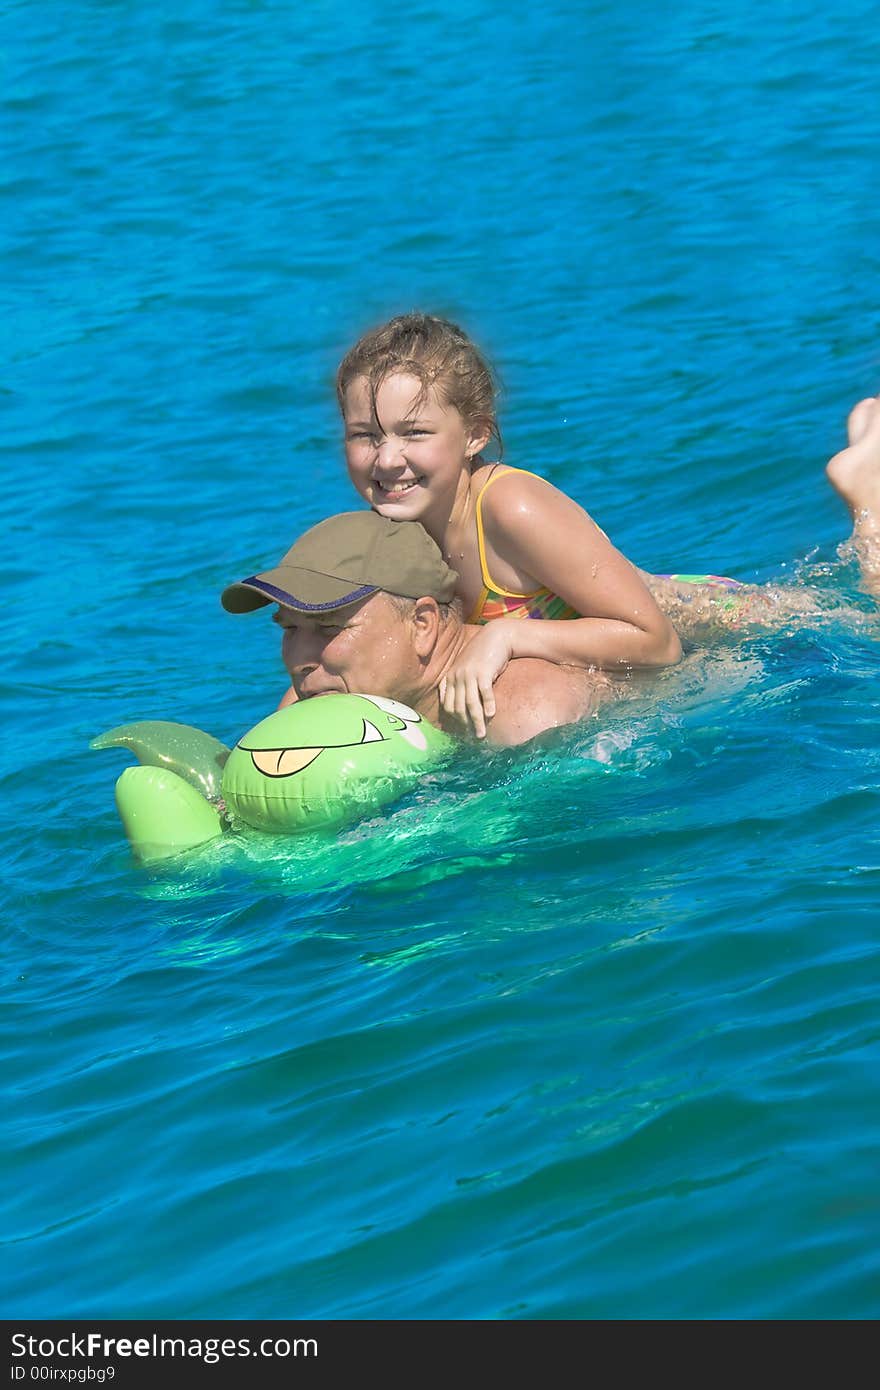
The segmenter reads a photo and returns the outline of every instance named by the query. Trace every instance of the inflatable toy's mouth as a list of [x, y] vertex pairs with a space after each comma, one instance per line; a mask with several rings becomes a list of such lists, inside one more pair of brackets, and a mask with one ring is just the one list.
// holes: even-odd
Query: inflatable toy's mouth
[[292, 776], [302, 771], [312, 763], [329, 747], [335, 748], [356, 747], [369, 743], [386, 741], [385, 737], [375, 725], [364, 718], [362, 737], [358, 740], [337, 745], [328, 745], [316, 747], [295, 747], [268, 749], [248, 749], [244, 743], [239, 743], [239, 747], [250, 754], [253, 763], [257, 770], [265, 776], [275, 778]]

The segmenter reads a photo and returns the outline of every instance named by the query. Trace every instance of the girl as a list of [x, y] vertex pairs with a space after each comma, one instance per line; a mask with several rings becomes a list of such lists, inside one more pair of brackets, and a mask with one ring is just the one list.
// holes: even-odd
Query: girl
[[485, 460], [481, 454], [493, 436], [501, 443], [495, 411], [493, 379], [481, 354], [461, 330], [443, 318], [409, 313], [363, 336], [340, 363], [336, 392], [344, 420], [346, 465], [356, 489], [376, 512], [395, 519], [420, 521], [460, 577], [458, 592], [467, 622], [485, 626], [440, 687], [441, 704], [482, 738], [494, 710], [493, 683], [513, 656], [540, 657], [558, 663], [618, 671], [665, 666], [679, 660], [682, 651], [676, 632], [638, 572], [576, 502], [536, 475]]

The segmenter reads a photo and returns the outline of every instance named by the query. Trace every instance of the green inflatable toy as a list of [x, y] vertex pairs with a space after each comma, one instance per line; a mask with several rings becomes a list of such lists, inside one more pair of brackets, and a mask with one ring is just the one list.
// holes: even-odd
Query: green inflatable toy
[[126, 768], [116, 783], [116, 805], [132, 848], [141, 861], [152, 862], [191, 849], [240, 826], [278, 835], [341, 826], [390, 802], [452, 750], [452, 741], [408, 707], [383, 697], [351, 694], [313, 698], [278, 710], [249, 731], [232, 750], [197, 728], [165, 721], [140, 722], [116, 728], [92, 740], [91, 748], [124, 747], [135, 753], [141, 766]]

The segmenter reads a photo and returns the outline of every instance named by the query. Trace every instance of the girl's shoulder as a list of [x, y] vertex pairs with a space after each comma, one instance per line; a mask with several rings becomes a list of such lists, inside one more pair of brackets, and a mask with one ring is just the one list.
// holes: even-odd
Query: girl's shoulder
[[571, 500], [545, 478], [530, 471], [502, 464], [484, 466], [474, 474], [474, 483], [478, 505], [486, 522], [496, 521], [502, 523], [518, 516], [526, 517], [549, 507], [571, 504]]

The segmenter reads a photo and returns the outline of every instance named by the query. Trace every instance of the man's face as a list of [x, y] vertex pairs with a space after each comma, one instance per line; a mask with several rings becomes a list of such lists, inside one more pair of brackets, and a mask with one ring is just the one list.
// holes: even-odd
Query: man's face
[[411, 692], [413, 661], [412, 638], [408, 624], [384, 593], [378, 592], [356, 605], [323, 615], [305, 615], [282, 605], [273, 617], [283, 630], [282, 658], [300, 699], [333, 693], [367, 693], [405, 701]]

